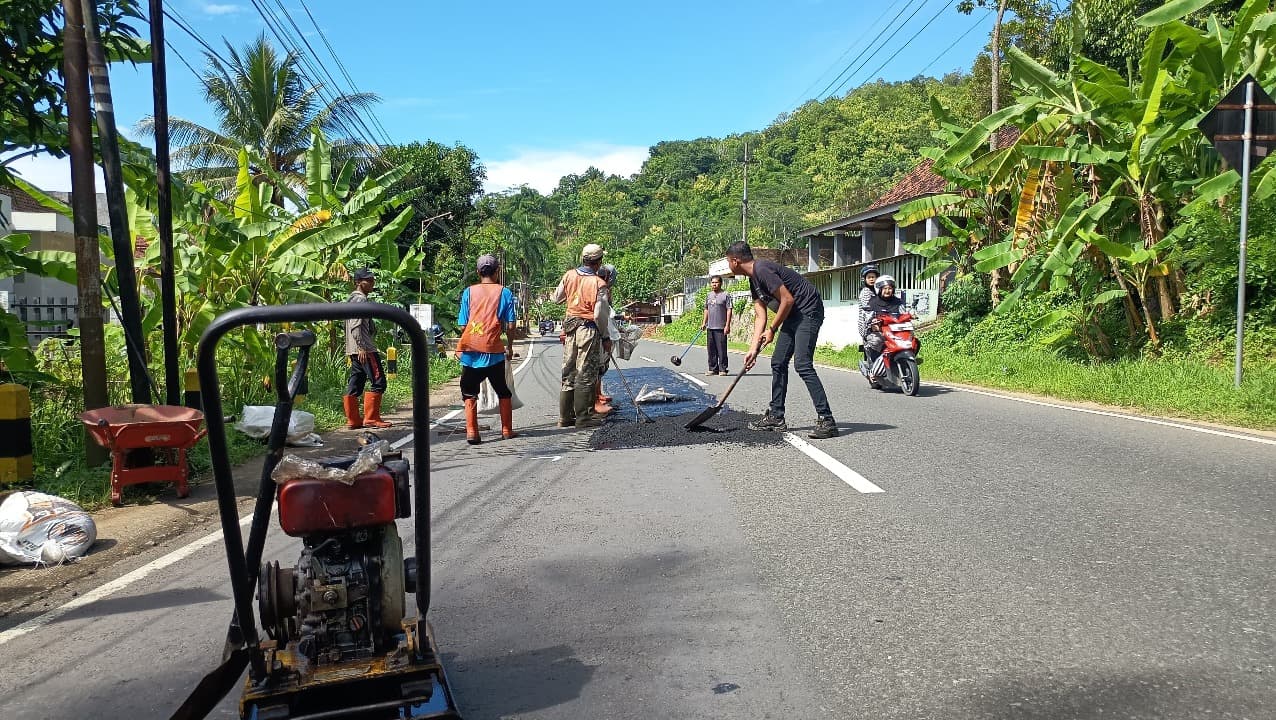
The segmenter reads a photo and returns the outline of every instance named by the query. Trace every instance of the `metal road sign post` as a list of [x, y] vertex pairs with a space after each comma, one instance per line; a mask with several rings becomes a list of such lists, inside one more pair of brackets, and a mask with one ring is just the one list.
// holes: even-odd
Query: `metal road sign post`
[[1246, 75], [1202, 120], [1198, 126], [1230, 166], [1239, 168], [1241, 177], [1241, 215], [1240, 219], [1235, 369], [1234, 385], [1238, 388], [1242, 382], [1246, 264], [1248, 221], [1249, 179], [1253, 168], [1267, 157], [1276, 144], [1276, 104], [1251, 75]]

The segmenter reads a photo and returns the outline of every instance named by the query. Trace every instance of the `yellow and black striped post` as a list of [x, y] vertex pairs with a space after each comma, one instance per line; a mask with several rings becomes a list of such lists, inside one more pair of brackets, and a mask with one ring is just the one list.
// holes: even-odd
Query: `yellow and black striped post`
[[197, 370], [193, 369], [188, 369], [184, 374], [184, 406], [202, 411], [202, 401], [200, 381]]
[[387, 377], [391, 379], [396, 378], [398, 373], [397, 356], [397, 348], [393, 344], [387, 347], [386, 360], [386, 369]]
[[27, 387], [16, 384], [1, 384], [0, 389], [0, 487], [11, 486], [31, 480], [33, 476], [33, 449], [30, 395]]

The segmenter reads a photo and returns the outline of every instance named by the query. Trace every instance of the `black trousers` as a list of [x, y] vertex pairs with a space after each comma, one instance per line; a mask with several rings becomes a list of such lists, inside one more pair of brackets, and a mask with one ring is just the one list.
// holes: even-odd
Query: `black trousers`
[[814, 367], [813, 358], [817, 343], [818, 333], [824, 319], [822, 315], [816, 317], [795, 313], [788, 317], [782, 325], [776, 339], [771, 361], [773, 379], [770, 412], [773, 417], [784, 417], [789, 373], [788, 364], [792, 358], [794, 368], [805, 384], [819, 418], [833, 417], [824, 388]]
[[724, 329], [707, 329], [708, 368], [709, 372], [727, 372], [728, 368], [727, 337]]
[[483, 380], [489, 380], [499, 399], [507, 399], [513, 396], [506, 382], [505, 369], [505, 361], [483, 368], [474, 368], [463, 365], [460, 380], [460, 386], [463, 399], [474, 399], [478, 398]]
[[350, 355], [350, 367], [348, 373], [348, 383], [346, 395], [353, 396], [361, 395], [367, 382], [371, 380], [370, 392], [383, 393], [387, 386], [387, 380], [379, 353], [370, 352], [366, 364], [361, 362], [358, 355]]

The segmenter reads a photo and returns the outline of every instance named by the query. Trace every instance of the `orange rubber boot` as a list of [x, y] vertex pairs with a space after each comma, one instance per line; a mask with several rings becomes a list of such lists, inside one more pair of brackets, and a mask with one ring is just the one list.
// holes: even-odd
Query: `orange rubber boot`
[[357, 396], [345, 395], [343, 398], [343, 407], [348, 429], [359, 429], [363, 427], [363, 420], [360, 414], [359, 407], [359, 399]]
[[387, 428], [392, 426], [391, 423], [387, 422], [382, 419], [380, 414], [382, 398], [382, 393], [369, 392], [365, 392], [363, 407], [364, 413], [363, 422], [364, 426], [372, 428]]
[[476, 398], [466, 398], [464, 401], [464, 407], [466, 426], [466, 438], [468, 443], [472, 445], [476, 445], [482, 442], [479, 432], [478, 425], [478, 411]]
[[519, 436], [513, 429], [513, 425], [512, 421], [513, 417], [512, 398], [499, 399], [499, 411], [502, 428], [501, 430], [502, 438], [508, 440]]

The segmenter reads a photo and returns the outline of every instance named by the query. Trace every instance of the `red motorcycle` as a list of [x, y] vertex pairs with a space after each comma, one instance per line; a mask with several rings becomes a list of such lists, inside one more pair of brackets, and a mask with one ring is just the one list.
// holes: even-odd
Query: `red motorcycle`
[[898, 388], [907, 395], [915, 397], [920, 387], [918, 367], [921, 361], [917, 356], [921, 342], [914, 336], [913, 315], [906, 312], [899, 315], [880, 313], [871, 321], [870, 332], [880, 333], [882, 346], [875, 361], [861, 360], [859, 368], [874, 389], [882, 389], [885, 384]]

